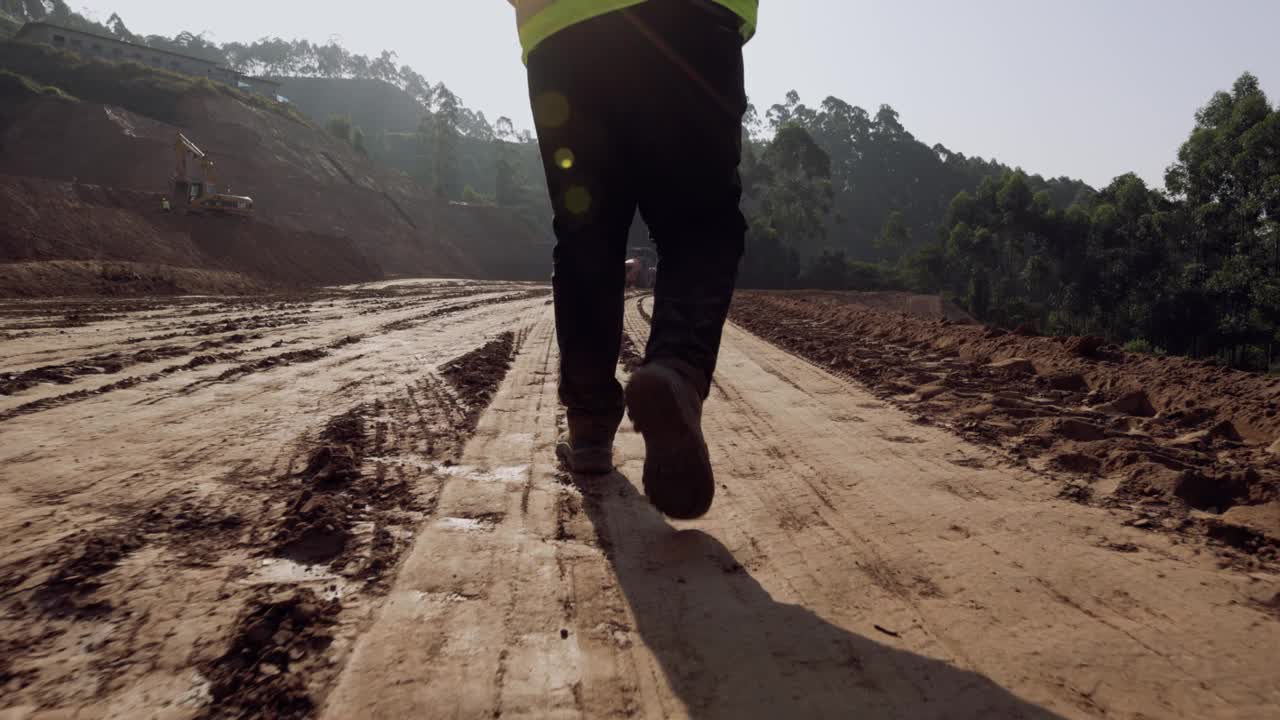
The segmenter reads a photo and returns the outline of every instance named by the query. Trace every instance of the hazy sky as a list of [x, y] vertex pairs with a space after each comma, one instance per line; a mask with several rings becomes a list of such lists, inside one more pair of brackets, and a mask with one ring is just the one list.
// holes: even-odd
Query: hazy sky
[[[1256, 73], [1275, 102], [1280, 99], [1279, 0], [968, 0], [762, 0], [760, 33], [747, 49], [748, 92], [762, 111], [794, 88], [812, 106], [831, 94], [872, 111], [884, 102], [893, 106], [917, 138], [972, 155], [991, 157], [1047, 176], [1071, 175], [1100, 186], [1130, 169], [1157, 184], [1192, 126], [1194, 113], [1216, 89], [1226, 89], [1244, 69]], [[323, 41], [333, 37], [353, 51], [370, 54], [389, 48], [433, 82], [442, 80], [469, 105], [493, 120], [505, 114], [526, 128], [531, 125], [511, 7], [503, 0], [367, 0], [357, 3], [230, 0], [201, 4], [148, 0], [97, 0], [78, 4], [98, 20], [118, 11], [135, 33], [172, 35], [183, 30], [206, 33], [218, 42], [276, 36]]]

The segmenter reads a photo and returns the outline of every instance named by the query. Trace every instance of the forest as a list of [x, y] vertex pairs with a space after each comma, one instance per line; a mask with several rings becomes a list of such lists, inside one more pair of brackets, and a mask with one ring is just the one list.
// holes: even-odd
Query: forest
[[[1136, 351], [1192, 355], [1240, 368], [1265, 371], [1274, 367], [1280, 333], [1280, 116], [1253, 75], [1246, 73], [1188, 117], [1188, 140], [1172, 152], [1164, 188], [1151, 188], [1134, 174], [1121, 175], [1101, 190], [1067, 177], [1049, 178], [914, 138], [892, 107], [882, 105], [873, 113], [832, 96], [811, 108], [794, 93], [762, 111], [753, 105], [744, 120], [744, 208], [751, 224], [740, 283], [743, 287], [913, 291], [945, 294], [984, 322], [1049, 334], [1096, 334]], [[416, 127], [363, 129], [348, 116], [326, 115], [316, 120], [377, 162], [400, 168], [450, 200], [499, 205], [543, 218], [549, 214], [533, 136], [504, 117], [493, 122], [470, 108], [442, 82], [431, 82], [387, 50], [374, 57], [354, 54], [337, 44], [271, 38], [218, 45], [187, 31], [171, 37], [133, 34], [117, 14], [100, 24], [72, 12], [63, 0], [0, 0], [0, 34], [24, 20], [41, 19], [214, 60], [245, 72], [279, 78], [307, 78], [384, 83], [407, 95], [419, 109]]]

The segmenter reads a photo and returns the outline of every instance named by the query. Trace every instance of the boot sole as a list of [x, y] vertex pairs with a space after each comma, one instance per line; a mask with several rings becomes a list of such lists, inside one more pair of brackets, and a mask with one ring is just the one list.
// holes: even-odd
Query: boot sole
[[696, 408], [687, 407], [681, 402], [675, 382], [660, 371], [642, 368], [634, 373], [626, 391], [628, 409], [635, 427], [645, 439], [646, 453], [643, 481], [645, 492], [654, 507], [672, 519], [691, 520], [703, 517], [711, 507], [715, 490], [714, 474]]

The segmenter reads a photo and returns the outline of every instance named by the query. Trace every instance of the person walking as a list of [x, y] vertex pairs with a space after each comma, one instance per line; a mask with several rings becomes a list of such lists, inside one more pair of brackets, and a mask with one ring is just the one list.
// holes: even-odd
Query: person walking
[[[654, 507], [672, 519], [695, 519], [710, 510], [715, 490], [714, 474], [701, 426], [703, 404], [708, 395], [744, 246], [746, 223], [740, 209], [741, 120], [746, 109], [742, 47], [756, 31], [758, 0], [508, 0], [515, 7], [540, 151], [554, 214], [553, 288], [560, 363], [559, 393], [567, 411], [568, 433], [556, 452], [574, 473], [601, 474], [613, 471], [612, 444], [625, 409], [646, 442], [643, 488]], [[627, 238], [637, 208], [650, 230], [659, 254], [650, 337], [643, 361], [624, 390], [614, 377], [621, 344]]]

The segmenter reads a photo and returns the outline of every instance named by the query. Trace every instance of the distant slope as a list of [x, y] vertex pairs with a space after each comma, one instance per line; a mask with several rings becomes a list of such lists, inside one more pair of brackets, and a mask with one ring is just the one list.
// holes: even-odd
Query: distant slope
[[[294, 107], [321, 128], [333, 116], [344, 116], [364, 132], [369, 157], [377, 164], [404, 172], [424, 185], [431, 186], [434, 163], [434, 143], [419, 136], [418, 130], [428, 112], [408, 93], [386, 82], [371, 79], [275, 77], [282, 85], [282, 93]], [[469, 187], [481, 196], [492, 198], [496, 196], [496, 172], [499, 159], [499, 145], [490, 138], [465, 136], [458, 139], [457, 158], [460, 187]], [[526, 186], [522, 214], [540, 219], [539, 231], [548, 239], [550, 208], [547, 200], [540, 159], [535, 143], [516, 143], [508, 146], [517, 165], [520, 182]]]
[[416, 130], [424, 113], [423, 108], [406, 92], [388, 83], [379, 80], [356, 78], [332, 78], [277, 77], [272, 79], [282, 83], [281, 93], [301, 112], [319, 125], [332, 115], [347, 116], [369, 136], [387, 132], [412, 132]]
[[[19, 56], [25, 74], [36, 83], [56, 85], [86, 77], [102, 77], [104, 82], [81, 81], [100, 101], [112, 96], [124, 107], [35, 95], [0, 106], [0, 175], [58, 181], [50, 184], [11, 181], [13, 207], [38, 206], [50, 196], [80, 193], [75, 203], [35, 214], [0, 213], [0, 260], [84, 260], [105, 257], [125, 261], [190, 263], [194, 266], [239, 271], [267, 283], [307, 284], [395, 276], [457, 276], [510, 279], [544, 279], [550, 257], [542, 237], [500, 210], [451, 205], [429, 193], [404, 174], [376, 166], [289, 109], [278, 109], [231, 91], [129, 64], [82, 63], [63, 53], [0, 42], [0, 58]], [[248, 223], [224, 218], [157, 219], [160, 194], [167, 191], [174, 168], [173, 140], [181, 130], [214, 158], [220, 183], [256, 199], [258, 216]], [[86, 216], [85, 207], [106, 208], [138, 218], [144, 225], [164, 227], [156, 242], [113, 242], [109, 250], [83, 242], [93, 225], [63, 224], [62, 216]], [[38, 248], [23, 239], [41, 237]], [[85, 194], [83, 187], [101, 188]]]

